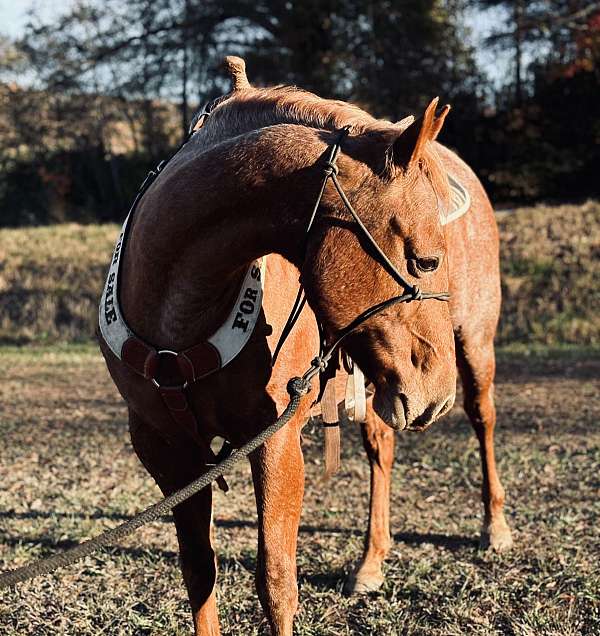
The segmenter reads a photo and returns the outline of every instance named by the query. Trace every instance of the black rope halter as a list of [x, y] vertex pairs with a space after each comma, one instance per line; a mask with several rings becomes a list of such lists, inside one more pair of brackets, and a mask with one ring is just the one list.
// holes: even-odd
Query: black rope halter
[[[340, 152], [343, 140], [349, 135], [350, 126], [345, 126], [340, 131], [329, 152], [324, 164], [324, 177], [304, 235], [306, 238], [312, 229], [327, 183], [330, 178], [345, 207], [350, 213], [361, 232], [375, 252], [381, 264], [397, 283], [403, 287], [405, 293], [391, 298], [370, 307], [357, 316], [354, 320], [341, 330], [332, 344], [327, 345], [322, 325], [318, 325], [321, 339], [320, 352], [310, 369], [303, 378], [308, 380], [325, 369], [335, 351], [346, 337], [357, 330], [365, 321], [392, 306], [401, 303], [431, 299], [448, 301], [450, 297], [449, 292], [424, 292], [417, 286], [412, 284], [403, 276], [381, 248], [363, 222], [346, 195], [338, 179], [339, 169], [336, 162]], [[291, 311], [275, 349], [272, 359], [274, 365], [283, 345], [297, 321], [306, 303], [306, 296], [301, 284]]]

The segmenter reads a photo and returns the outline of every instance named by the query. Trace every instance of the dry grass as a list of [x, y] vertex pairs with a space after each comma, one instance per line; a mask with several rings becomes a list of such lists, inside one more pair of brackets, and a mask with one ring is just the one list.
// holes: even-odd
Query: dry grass
[[[562, 342], [600, 344], [600, 203], [589, 202], [580, 206], [567, 205], [555, 207], [542, 206], [521, 209], [500, 217], [504, 302], [498, 338], [501, 343], [520, 342], [554, 344]], [[0, 343], [87, 341], [95, 329], [98, 302], [105, 272], [118, 230], [116, 225], [68, 225], [16, 230], [0, 230]]]
[[[500, 466], [508, 496], [508, 519], [515, 531], [516, 548], [504, 556], [479, 553], [476, 544], [480, 520], [478, 489], [480, 475], [476, 442], [459, 408], [424, 435], [398, 434], [391, 523], [395, 541], [386, 570], [387, 580], [382, 592], [365, 597], [345, 598], [339, 593], [350, 563], [359, 556], [366, 517], [368, 470], [356, 429], [345, 430], [343, 471], [327, 486], [320, 483], [321, 440], [319, 431], [310, 428], [306, 437], [307, 493], [298, 549], [301, 606], [296, 633], [303, 636], [376, 635], [458, 636], [463, 635], [567, 636], [600, 634], [600, 534], [600, 428], [600, 353], [597, 349], [531, 350], [515, 348], [500, 354], [498, 389]], [[123, 406], [95, 349], [84, 346], [57, 348], [0, 349], [0, 453], [0, 567], [16, 566], [53, 552], [128, 517], [160, 495], [130, 449]], [[0, 633], [7, 636], [190, 634], [191, 627], [184, 590], [178, 572], [174, 531], [168, 519], [144, 529], [106, 553], [0, 595]], [[217, 491], [216, 516], [220, 568], [219, 599], [223, 632], [234, 635], [266, 633], [253, 585], [256, 550], [255, 514], [248, 466], [244, 465], [229, 479], [232, 490], [227, 496]]]
[[501, 260], [503, 275], [503, 311], [499, 333], [499, 341], [505, 343], [517, 341], [553, 344], [562, 342], [579, 343], [600, 343], [600, 202], [588, 202], [580, 206], [566, 205], [552, 207], [541, 205], [530, 208], [522, 208], [499, 219], [501, 235]]
[[23, 229], [0, 229], [0, 342], [13, 343], [89, 340], [95, 329], [98, 303], [106, 270], [118, 231], [117, 225], [87, 225], [66, 224], [46, 227]]

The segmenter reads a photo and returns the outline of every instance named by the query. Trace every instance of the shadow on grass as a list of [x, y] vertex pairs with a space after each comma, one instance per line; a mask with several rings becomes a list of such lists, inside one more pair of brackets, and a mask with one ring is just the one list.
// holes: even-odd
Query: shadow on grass
[[[11, 547], [34, 546], [39, 547], [44, 549], [44, 553], [40, 558], [45, 558], [59, 551], [64, 551], [76, 546], [81, 542], [74, 540], [57, 540], [47, 537], [34, 537], [24, 538], [0, 536], [0, 541], [3, 545]], [[159, 558], [174, 559], [178, 558], [178, 552], [156, 548], [139, 548], [116, 546], [111, 546], [97, 552], [119, 557], [124, 555], [135, 559], [148, 558], [155, 560]]]
[[[79, 513], [36, 511], [17, 512], [13, 511], [0, 511], [0, 519], [23, 520], [46, 519], [68, 519], [91, 520], [98, 520], [102, 519], [120, 521], [127, 521], [131, 519], [131, 515], [120, 513], [94, 512], [89, 514]], [[164, 516], [156, 521], [165, 523], [173, 521], [170, 516]]]
[[[467, 547], [477, 547], [478, 541], [470, 537], [459, 535], [449, 535], [430, 533], [418, 533], [400, 532], [393, 535], [394, 541], [411, 545], [433, 544], [451, 550], [457, 550]], [[87, 515], [79, 513], [32, 511], [22, 512], [0, 511], [0, 519], [24, 520], [61, 518], [86, 519], [104, 519], [122, 521], [128, 521], [133, 517], [120, 513], [104, 513], [98, 512]], [[299, 528], [299, 534], [328, 534], [352, 536], [364, 536], [364, 531], [354, 528], [347, 528], [302, 524]], [[236, 529], [241, 528], [257, 529], [257, 523], [251, 520], [215, 519], [214, 523], [217, 528]], [[158, 521], [169, 524], [173, 519], [169, 516], [163, 516]], [[57, 542], [55, 547], [70, 547], [74, 543], [66, 541], [67, 545], [61, 546]], [[14, 545], [18, 544], [19, 539], [8, 539]], [[44, 538], [38, 542], [43, 545]], [[26, 540], [30, 543], [35, 543], [35, 541]]]
[[600, 351], [597, 347], [583, 348], [558, 350], [549, 349], [538, 352], [534, 352], [530, 355], [506, 351], [499, 351], [497, 358], [497, 365], [496, 384], [510, 383], [531, 382], [537, 379], [549, 379], [554, 378], [561, 379], [584, 380], [597, 379], [600, 374]]
[[[396, 542], [417, 546], [427, 544], [439, 546], [454, 551], [466, 548], [477, 548], [477, 542], [474, 538], [458, 535], [448, 535], [429, 533], [410, 533], [403, 532], [392, 535]], [[4, 536], [0, 536], [0, 543], [10, 547], [35, 546], [44, 549], [43, 558], [60, 551], [65, 551], [78, 545], [80, 541], [72, 540], [56, 540], [46, 536], [24, 538]], [[176, 560], [178, 556], [177, 552], [154, 547], [144, 548], [117, 546], [109, 546], [102, 551], [114, 557], [127, 557], [135, 559], [149, 559], [153, 561], [161, 559]], [[345, 572], [339, 571], [301, 577], [302, 580], [318, 588], [333, 588], [343, 577]], [[255, 558], [244, 554], [234, 558], [230, 557], [219, 557], [220, 567], [234, 569], [240, 566], [249, 571], [254, 571], [256, 564]], [[317, 534], [315, 533], [354, 535], [361, 536], [361, 532], [354, 529], [337, 528], [302, 525], [299, 533]], [[217, 526], [232, 528], [256, 528], [256, 522], [232, 520], [217, 522]]]

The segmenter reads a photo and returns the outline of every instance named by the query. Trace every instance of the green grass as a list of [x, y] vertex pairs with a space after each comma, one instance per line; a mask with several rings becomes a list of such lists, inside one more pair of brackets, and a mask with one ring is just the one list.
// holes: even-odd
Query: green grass
[[552, 275], [556, 265], [554, 262], [547, 260], [541, 260], [518, 258], [515, 259], [504, 264], [503, 273], [508, 276], [523, 277], [521, 276], [530, 277], [537, 280], [542, 280]]
[[[477, 444], [459, 407], [425, 434], [398, 434], [393, 481], [392, 527], [394, 545], [386, 566], [386, 582], [379, 594], [347, 598], [340, 593], [344, 577], [360, 554], [367, 515], [368, 469], [356, 428], [343, 430], [343, 470], [328, 484], [321, 484], [322, 442], [320, 429], [309, 424], [304, 443], [307, 471], [307, 486], [298, 550], [301, 607], [294, 632], [302, 636], [366, 635], [475, 636], [591, 636], [600, 634], [600, 497], [600, 401], [600, 359], [598, 348], [525, 346], [500, 348], [497, 387], [499, 464], [507, 496], [507, 517], [515, 535], [515, 549], [501, 556], [478, 551], [477, 540], [481, 515], [479, 496], [480, 473]], [[94, 346], [0, 348], [0, 568], [11, 567], [54, 552], [118, 523], [161, 496], [130, 448], [123, 405]], [[191, 622], [177, 563], [177, 546], [172, 524], [166, 519], [141, 530], [103, 554], [0, 595], [0, 633], [7, 636], [74, 634], [78, 636], [190, 634]], [[249, 467], [244, 463], [228, 479], [233, 490], [226, 495], [216, 490], [219, 611], [224, 635], [265, 634], [266, 629], [252, 580], [256, 559], [256, 523]]]
[[74, 356], [84, 356], [97, 357], [99, 349], [95, 341], [85, 341], [76, 343], [60, 342], [51, 344], [36, 343], [25, 346], [21, 345], [0, 345], [0, 355], [3, 359], [10, 357], [20, 360], [36, 360], [47, 356], [62, 357], [67, 361], [72, 360]]
[[0, 229], [0, 343], [53, 343], [57, 341], [90, 341], [96, 325], [98, 301], [101, 293], [105, 273], [118, 231], [117, 225], [88, 225], [67, 224], [24, 229]]

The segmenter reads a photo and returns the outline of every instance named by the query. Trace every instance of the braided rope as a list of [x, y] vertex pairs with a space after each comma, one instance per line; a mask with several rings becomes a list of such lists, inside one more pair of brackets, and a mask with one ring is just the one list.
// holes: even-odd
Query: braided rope
[[92, 553], [118, 541], [141, 527], [158, 519], [206, 487], [259, 447], [271, 436], [288, 423], [295, 413], [303, 396], [309, 392], [310, 384], [302, 378], [293, 378], [288, 384], [289, 402], [282, 414], [276, 421], [225, 459], [188, 485], [142, 511], [129, 520], [111, 529], [68, 550], [45, 559], [36, 561], [18, 568], [0, 573], [0, 590], [49, 573], [78, 561]]

